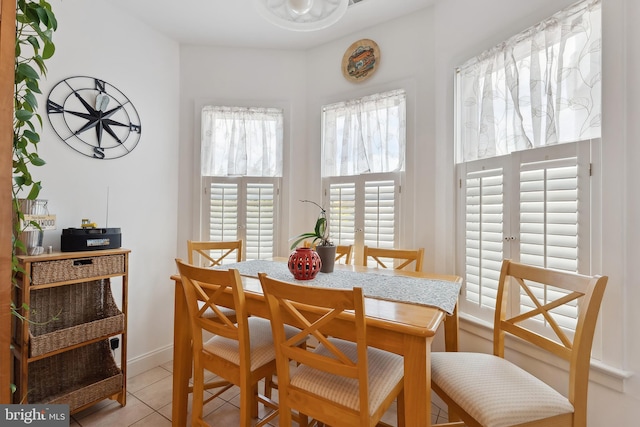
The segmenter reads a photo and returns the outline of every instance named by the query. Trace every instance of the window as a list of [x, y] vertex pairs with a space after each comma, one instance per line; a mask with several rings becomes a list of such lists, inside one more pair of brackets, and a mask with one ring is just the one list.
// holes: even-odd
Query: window
[[[492, 319], [502, 260], [508, 258], [534, 265], [569, 271], [590, 273], [591, 264], [591, 200], [595, 192], [591, 187], [592, 164], [598, 164], [598, 159], [591, 156], [592, 147], [599, 145], [598, 140], [556, 145], [518, 152], [503, 156], [462, 163], [457, 168], [459, 187], [459, 204], [465, 208], [460, 216], [461, 262], [465, 269], [464, 301], [460, 301], [464, 311], [488, 321]], [[522, 301], [528, 303], [526, 296]]]
[[323, 173], [323, 183], [325, 202], [329, 207], [330, 234], [335, 244], [355, 244], [356, 251], [364, 245], [386, 247], [394, 247], [398, 244], [396, 226], [399, 213], [399, 200], [401, 180], [405, 165], [406, 127], [406, 95], [402, 89], [325, 106], [322, 111]]
[[201, 175], [203, 187], [201, 225], [203, 240], [244, 240], [245, 259], [261, 259], [274, 257], [276, 242], [275, 227], [278, 210], [278, 197], [282, 172], [283, 111], [274, 108], [217, 107], [207, 106], [202, 111]]
[[[502, 259], [508, 258], [534, 265], [569, 271], [591, 274], [592, 200], [599, 200], [596, 187], [591, 184], [593, 170], [599, 170], [600, 118], [600, 81], [601, 59], [600, 0], [590, 0], [572, 6], [462, 65], [457, 71], [457, 122], [458, 144], [456, 169], [459, 186], [459, 260], [465, 280], [464, 297], [460, 303], [462, 311], [488, 321], [492, 320]], [[553, 313], [559, 324], [568, 331], [574, 330], [577, 309], [564, 313]], [[511, 310], [515, 313], [531, 301], [525, 295], [512, 299]], [[541, 287], [536, 291], [551, 298], [556, 294], [556, 290]]]

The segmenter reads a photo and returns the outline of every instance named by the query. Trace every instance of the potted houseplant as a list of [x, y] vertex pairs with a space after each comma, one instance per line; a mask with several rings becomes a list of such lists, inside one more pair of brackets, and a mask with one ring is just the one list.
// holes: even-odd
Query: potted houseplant
[[336, 248], [330, 240], [329, 235], [329, 225], [326, 210], [317, 203], [309, 200], [300, 200], [303, 202], [314, 204], [320, 208], [320, 213], [316, 221], [314, 231], [303, 233], [293, 238], [293, 242], [291, 246], [292, 251], [302, 242], [310, 238], [310, 245], [318, 254], [322, 262], [321, 272], [328, 273], [333, 271], [335, 260]]

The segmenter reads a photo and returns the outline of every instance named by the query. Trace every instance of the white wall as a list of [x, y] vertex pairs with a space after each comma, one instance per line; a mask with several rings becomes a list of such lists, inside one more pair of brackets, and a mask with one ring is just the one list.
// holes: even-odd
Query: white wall
[[[54, 0], [52, 5], [60, 27], [54, 34], [56, 53], [48, 63], [48, 76], [41, 86], [40, 109], [44, 122], [39, 152], [48, 164], [34, 171], [43, 184], [41, 198], [48, 199], [50, 212], [57, 215], [57, 230], [45, 232], [45, 244], [59, 251], [61, 229], [80, 226], [81, 218], [88, 218], [104, 228], [107, 214], [107, 188], [109, 193], [108, 226], [122, 228], [122, 247], [131, 249], [130, 259], [128, 337], [129, 374], [140, 372], [170, 359], [172, 355], [173, 303], [172, 283], [168, 278], [175, 272], [174, 263], [176, 243], [177, 211], [178, 96], [179, 78], [178, 45], [130, 18], [127, 14], [113, 8], [108, 1]], [[63, 143], [53, 131], [46, 117], [45, 99], [52, 87], [62, 79], [76, 75], [85, 75], [103, 79], [121, 90], [134, 104], [141, 118], [142, 134], [138, 146], [127, 156], [114, 160], [102, 161], [80, 155]]]

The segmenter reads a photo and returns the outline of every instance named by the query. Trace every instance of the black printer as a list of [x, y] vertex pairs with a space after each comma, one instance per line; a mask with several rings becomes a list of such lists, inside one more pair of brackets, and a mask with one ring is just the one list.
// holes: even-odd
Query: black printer
[[92, 250], [115, 249], [121, 247], [121, 232], [120, 228], [102, 228], [85, 227], [81, 228], [67, 228], [62, 230], [61, 241], [61, 252], [71, 252]]

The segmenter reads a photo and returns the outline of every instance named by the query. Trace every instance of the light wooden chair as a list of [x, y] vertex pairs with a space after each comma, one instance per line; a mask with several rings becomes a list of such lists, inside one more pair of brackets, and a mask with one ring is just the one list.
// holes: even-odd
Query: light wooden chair
[[242, 262], [243, 240], [229, 241], [197, 241], [187, 240], [188, 256], [188, 263], [194, 265], [194, 261], [198, 255], [200, 259], [199, 266], [206, 267], [222, 266], [223, 260], [232, 259], [230, 256], [235, 253], [235, 262]]
[[[278, 404], [270, 399], [258, 393], [258, 382], [264, 378], [266, 384], [271, 384], [271, 378], [276, 372], [275, 350], [269, 320], [248, 316], [245, 304], [245, 297], [239, 273], [234, 269], [229, 270], [201, 268], [183, 262], [177, 258], [176, 262], [183, 286], [191, 323], [194, 363], [192, 426], [205, 426], [209, 425], [202, 419], [203, 405], [217, 397], [234, 384], [240, 387], [240, 426], [247, 427], [252, 426], [252, 418], [258, 417], [258, 401], [274, 410], [255, 426], [264, 426], [277, 415]], [[231, 292], [237, 323], [231, 321], [219, 307], [222, 298], [229, 298]], [[204, 379], [204, 370], [210, 371], [224, 380], [205, 384]], [[204, 401], [204, 389], [219, 389], [209, 398]], [[203, 337], [204, 330], [215, 335], [204, 343]], [[286, 329], [287, 336], [298, 332], [294, 329]], [[217, 315], [212, 317], [205, 314], [209, 309]]]
[[[504, 260], [499, 281], [496, 312], [494, 322], [494, 343], [493, 355], [482, 353], [433, 353], [431, 361], [432, 388], [449, 406], [450, 421], [462, 419], [461, 423], [450, 423], [445, 425], [464, 425], [473, 427], [515, 426], [586, 427], [587, 401], [591, 347], [598, 314], [608, 278], [586, 276], [540, 268]], [[564, 396], [542, 381], [505, 359], [505, 335], [513, 335], [527, 342], [531, 346], [550, 353], [569, 362], [568, 397]], [[558, 324], [553, 311], [564, 308], [567, 304], [575, 306], [577, 300], [579, 309], [577, 322], [573, 338]], [[532, 310], [508, 318], [507, 301], [513, 298], [513, 293], [529, 296]], [[546, 338], [536, 332], [533, 327], [540, 327], [543, 322], [555, 335], [555, 339]], [[547, 285], [548, 292], [538, 292], [531, 286]], [[539, 301], [540, 294], [555, 300]]]
[[336, 256], [335, 261], [340, 262], [344, 261], [344, 264], [351, 264], [353, 248], [353, 245], [340, 245], [336, 246]]
[[[188, 260], [189, 264], [194, 265], [198, 259], [198, 266], [205, 267], [210, 267], [221, 266], [224, 259], [235, 253], [235, 262], [242, 262], [242, 252], [243, 240], [231, 241], [197, 241], [187, 240]], [[235, 315], [233, 310], [226, 307], [219, 307], [232, 322], [236, 321]], [[209, 317], [215, 317], [215, 312], [209, 310], [206, 315]]]
[[[403, 357], [367, 346], [366, 327], [362, 289], [343, 290], [312, 287], [288, 283], [267, 277], [264, 273], [259, 273], [260, 279], [270, 312], [277, 359], [280, 414], [280, 426], [291, 426], [292, 409], [301, 415], [300, 426], [307, 426], [305, 416], [334, 427], [375, 426], [394, 400], [398, 399], [398, 426], [404, 426], [404, 364]], [[341, 327], [354, 329], [355, 343], [328, 337], [323, 328], [339, 327], [334, 324], [347, 321]], [[314, 349], [296, 347], [297, 343], [311, 336], [319, 340], [319, 346]], [[301, 332], [288, 339], [284, 332], [287, 324], [302, 328]], [[296, 309], [296, 304], [304, 304], [309, 311], [302, 313]]]
[[[414, 272], [422, 272], [424, 253], [424, 248], [420, 248], [415, 250], [381, 248], [364, 246], [363, 255], [363, 265], [367, 266], [370, 258], [374, 259], [376, 267], [389, 268], [385, 263], [385, 259], [399, 260], [402, 261], [395, 269], [403, 269], [414, 263]], [[458, 351], [458, 339], [459, 317], [457, 304], [451, 316], [446, 316], [444, 323], [445, 333], [445, 347], [446, 351]]]
[[[414, 271], [418, 272], [422, 271], [424, 252], [424, 248], [420, 248], [416, 250], [381, 248], [364, 246], [363, 253], [363, 265], [368, 266], [369, 258], [373, 258], [377, 267], [388, 268], [403, 269], [413, 263], [414, 263]], [[394, 267], [390, 266], [388, 267], [385, 263], [385, 259], [399, 260], [403, 262]]]

